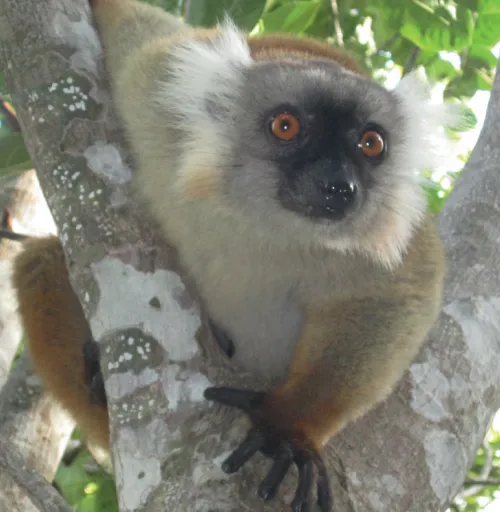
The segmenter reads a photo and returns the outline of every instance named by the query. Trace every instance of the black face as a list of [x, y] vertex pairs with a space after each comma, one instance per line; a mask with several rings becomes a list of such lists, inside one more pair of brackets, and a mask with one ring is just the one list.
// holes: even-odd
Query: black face
[[353, 104], [332, 105], [324, 101], [318, 101], [301, 109], [289, 104], [283, 104], [267, 114], [265, 120], [268, 139], [273, 148], [273, 158], [280, 172], [280, 182], [278, 188], [278, 199], [285, 208], [313, 219], [340, 220], [360, 206], [370, 186], [372, 174], [387, 156], [387, 137], [382, 127], [363, 120]]

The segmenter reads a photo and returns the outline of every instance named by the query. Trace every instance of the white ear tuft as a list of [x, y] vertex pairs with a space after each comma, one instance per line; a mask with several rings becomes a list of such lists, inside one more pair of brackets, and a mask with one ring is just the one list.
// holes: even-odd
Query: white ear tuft
[[221, 53], [226, 54], [235, 60], [246, 66], [250, 65], [252, 61], [249, 48], [245, 34], [240, 31], [228, 14], [226, 14], [222, 23], [219, 27], [222, 34], [220, 47], [223, 51]]
[[432, 101], [430, 86], [415, 71], [401, 79], [394, 91], [399, 99], [407, 125], [408, 136], [405, 145], [405, 151], [409, 158], [408, 163], [417, 171], [422, 171], [426, 169], [433, 169], [446, 163], [448, 157], [452, 156], [452, 147], [451, 142], [445, 131], [445, 127], [455, 126], [460, 118], [460, 108], [453, 104]]
[[201, 116], [207, 118], [207, 104], [229, 112], [231, 104], [235, 101], [243, 80], [242, 71], [250, 65], [252, 61], [249, 48], [245, 36], [227, 16], [223, 23], [218, 29], [218, 33], [210, 38], [186, 39], [172, 49], [168, 64], [168, 78], [166, 82], [161, 84], [157, 101], [179, 117], [180, 122], [186, 121], [192, 130], [193, 123], [199, 122]]
[[241, 92], [245, 77], [244, 71], [253, 63], [245, 35], [241, 33], [230, 19], [226, 18], [223, 24], [212, 34], [199, 36], [196, 32], [187, 32], [185, 38], [172, 46], [165, 64], [166, 72], [158, 85], [158, 91], [153, 100], [160, 111], [165, 113], [165, 129], [174, 131], [183, 135], [177, 142], [181, 147], [176, 148], [180, 158], [176, 175], [181, 189], [196, 177], [208, 177], [208, 181], [217, 182], [216, 174], [220, 169], [220, 160], [225, 153], [227, 137], [228, 120], [240, 102]]

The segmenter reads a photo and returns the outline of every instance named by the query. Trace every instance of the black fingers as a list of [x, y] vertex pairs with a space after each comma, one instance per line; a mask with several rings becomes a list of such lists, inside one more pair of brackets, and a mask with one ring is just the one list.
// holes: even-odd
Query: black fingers
[[222, 466], [223, 471], [230, 473], [236, 472], [258, 451], [273, 459], [273, 463], [268, 473], [259, 486], [258, 493], [262, 499], [269, 500], [275, 497], [282, 482], [293, 463], [297, 465], [299, 472], [298, 486], [292, 505], [293, 512], [309, 512], [313, 504], [314, 475], [316, 471], [317, 502], [321, 512], [331, 512], [333, 502], [329, 485], [328, 475], [321, 456], [306, 439], [303, 432], [294, 432], [293, 428], [282, 430], [276, 427], [273, 421], [267, 421], [268, 417], [263, 408], [265, 393], [224, 387], [210, 387], [205, 390], [204, 395], [206, 399], [243, 410], [251, 417], [254, 426], [245, 439], [225, 461]]
[[295, 496], [292, 502], [291, 507], [293, 512], [309, 512], [312, 499], [313, 475], [313, 462], [311, 456], [299, 456], [296, 462], [299, 471], [298, 484]]
[[259, 487], [258, 495], [265, 500], [269, 500], [275, 497], [279, 487], [287, 473], [293, 461], [294, 456], [292, 448], [286, 443], [282, 443], [278, 449], [271, 469]]
[[89, 401], [94, 404], [99, 405], [106, 406], [107, 402], [105, 391], [104, 382], [101, 370], [100, 361], [100, 353], [99, 344], [89, 335], [82, 345], [83, 354], [85, 381], [89, 389]]
[[210, 319], [208, 322], [215, 339], [222, 350], [229, 358], [233, 357], [235, 351], [235, 347], [233, 342], [230, 337], [226, 334], [224, 330], [222, 329]]
[[217, 402], [231, 407], [235, 407], [244, 411], [250, 414], [262, 403], [265, 394], [262, 392], [258, 392], [246, 390], [242, 390], [225, 387], [210, 387], [205, 389], [204, 393], [204, 397], [208, 400]]
[[245, 439], [231, 455], [223, 462], [222, 467], [223, 471], [227, 473], [234, 473], [244, 465], [265, 443], [265, 439], [262, 433], [255, 429], [254, 431], [250, 431]]
[[317, 502], [321, 512], [330, 512], [333, 507], [333, 500], [330, 488], [328, 474], [325, 466], [323, 462], [318, 455], [315, 460], [317, 471]]

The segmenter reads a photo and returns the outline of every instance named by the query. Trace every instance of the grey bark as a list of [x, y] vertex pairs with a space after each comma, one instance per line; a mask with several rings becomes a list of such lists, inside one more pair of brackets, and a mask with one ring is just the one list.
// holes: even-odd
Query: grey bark
[[[38, 377], [34, 375], [29, 365], [28, 354], [24, 353], [17, 361], [6, 382], [0, 391], [0, 439], [3, 445], [9, 445], [22, 460], [23, 464], [37, 472], [47, 483], [52, 481], [68, 440], [74, 428], [74, 422], [62, 408], [44, 390]], [[0, 510], [31, 512], [40, 509], [34, 504], [24, 488], [18, 485], [11, 486], [12, 472], [0, 462]], [[9, 465], [8, 459], [4, 464]]]
[[[36, 510], [40, 512], [71, 512], [73, 509], [65, 503], [63, 499], [57, 491], [44, 479], [40, 476], [38, 472], [29, 467], [17, 449], [13, 447], [10, 442], [0, 438], [0, 474], [5, 473], [10, 478], [12, 483], [28, 498], [35, 508], [24, 509], [19, 503], [13, 507], [7, 508], [2, 508], [2, 510], [15, 512], [29, 510]], [[3, 504], [3, 495], [0, 498], [0, 504]]]
[[[164, 245], [131, 193], [129, 164], [98, 67], [99, 42], [90, 26], [86, 1], [0, 0], [0, 59], [41, 184], [59, 228], [68, 257], [76, 263], [70, 270], [76, 290], [82, 300], [92, 327], [103, 348], [103, 366], [110, 405], [114, 462], [121, 510], [161, 510], [194, 511], [281, 510], [292, 498], [296, 478], [291, 474], [277, 500], [264, 505], [255, 495], [256, 486], [270, 464], [259, 454], [239, 474], [228, 477], [220, 469], [220, 462], [243, 437], [248, 423], [241, 415], [206, 407], [201, 393], [210, 382], [244, 385], [248, 378], [224, 365], [200, 321], [199, 308], [177, 272], [173, 250]], [[401, 511], [444, 510], [459, 488], [490, 421], [500, 402], [500, 378], [494, 366], [497, 358], [500, 320], [498, 238], [495, 216], [498, 206], [500, 146], [500, 79], [497, 74], [486, 124], [473, 155], [438, 221], [451, 260], [442, 314], [420, 355], [389, 399], [329, 443], [327, 453], [338, 511]]]

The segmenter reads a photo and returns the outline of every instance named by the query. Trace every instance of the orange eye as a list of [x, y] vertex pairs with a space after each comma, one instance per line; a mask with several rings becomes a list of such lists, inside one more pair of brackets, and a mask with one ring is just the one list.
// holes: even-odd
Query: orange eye
[[298, 119], [291, 114], [285, 112], [279, 114], [274, 117], [271, 123], [271, 130], [274, 136], [281, 140], [288, 141], [292, 140], [293, 138], [297, 136], [300, 130], [300, 123]]
[[365, 156], [373, 158], [374, 157], [378, 157], [382, 155], [385, 149], [385, 143], [384, 139], [381, 134], [374, 130], [368, 130], [363, 133], [358, 146], [361, 150]]

